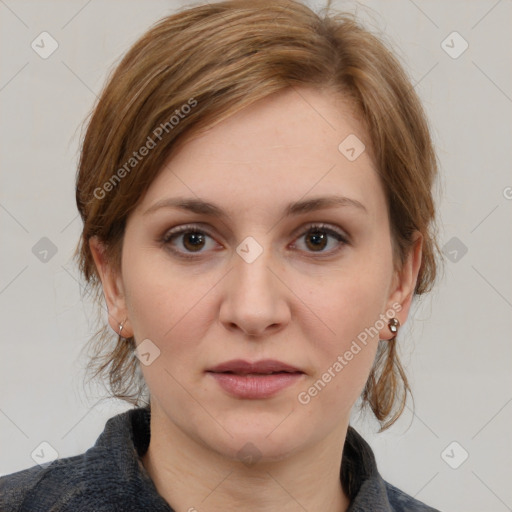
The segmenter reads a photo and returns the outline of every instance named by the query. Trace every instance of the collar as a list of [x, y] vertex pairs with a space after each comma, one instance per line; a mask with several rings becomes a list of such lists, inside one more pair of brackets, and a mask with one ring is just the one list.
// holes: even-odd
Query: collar
[[[148, 450], [150, 439], [150, 422], [151, 414], [149, 406], [142, 408], [135, 408], [109, 419], [103, 432], [92, 449], [104, 451], [105, 456], [112, 457], [112, 461], [117, 467], [117, 471], [123, 483], [122, 488], [133, 488], [137, 493], [137, 500], [147, 508], [159, 512], [175, 512], [158, 493], [140, 458]], [[369, 445], [353, 427], [349, 426], [344, 446], [340, 475], [340, 481], [351, 502], [347, 512], [360, 512], [369, 510], [370, 505], [372, 512], [393, 512], [388, 500], [387, 485], [378, 472], [374, 455]]]

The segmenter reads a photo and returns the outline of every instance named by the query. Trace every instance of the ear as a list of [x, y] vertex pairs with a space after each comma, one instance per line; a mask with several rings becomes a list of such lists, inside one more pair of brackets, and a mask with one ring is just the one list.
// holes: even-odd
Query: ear
[[[423, 235], [417, 230], [414, 235], [414, 241], [401, 268], [394, 273], [393, 282], [387, 304], [387, 311], [392, 310], [396, 311], [395, 316], [399, 321], [402, 326], [407, 319], [414, 294], [422, 258]], [[389, 329], [387, 324], [380, 332], [379, 337], [382, 340], [388, 340], [395, 336]]]
[[126, 338], [133, 336], [133, 331], [129, 322], [122, 279], [121, 275], [116, 272], [107, 259], [104, 245], [95, 235], [89, 239], [89, 246], [99, 275], [101, 280], [108, 311], [108, 320], [111, 327], [116, 333], [120, 334], [120, 324], [123, 323], [122, 336]]

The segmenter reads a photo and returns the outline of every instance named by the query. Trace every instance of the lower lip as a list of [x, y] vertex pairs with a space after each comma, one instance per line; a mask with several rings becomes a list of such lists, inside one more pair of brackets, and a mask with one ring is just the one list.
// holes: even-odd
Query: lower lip
[[262, 399], [271, 397], [287, 387], [291, 386], [304, 376], [302, 373], [278, 373], [267, 375], [245, 375], [237, 374], [208, 372], [226, 392], [238, 398], [251, 399]]

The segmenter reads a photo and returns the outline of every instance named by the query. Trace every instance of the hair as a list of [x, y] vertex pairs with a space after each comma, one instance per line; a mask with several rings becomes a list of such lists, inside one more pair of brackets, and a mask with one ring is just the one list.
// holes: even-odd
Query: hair
[[[414, 296], [430, 292], [436, 277], [436, 256], [439, 252], [435, 234], [435, 211], [432, 189], [437, 173], [437, 161], [424, 112], [416, 93], [399, 61], [380, 39], [361, 26], [353, 15], [346, 13], [318, 14], [297, 1], [267, 1], [233, 0], [191, 7], [164, 18], [149, 29], [129, 50], [111, 73], [90, 118], [82, 144], [76, 180], [76, 203], [83, 222], [83, 230], [74, 254], [81, 271], [98, 304], [102, 308], [101, 283], [89, 246], [89, 239], [94, 236], [102, 242], [107, 259], [115, 270], [120, 269], [123, 238], [126, 221], [173, 151], [190, 136], [212, 126], [256, 101], [291, 87], [311, 86], [338, 93], [355, 109], [369, 137], [370, 149], [385, 192], [390, 222], [394, 265], [399, 269], [414, 242], [414, 232], [419, 231], [423, 237], [421, 265], [414, 292]], [[93, 378], [102, 376], [111, 395], [139, 406], [144, 402], [147, 391], [134, 350], [135, 339], [112, 335], [107, 322], [103, 322], [91, 340], [96, 342], [87, 368]], [[394, 423], [403, 411], [410, 388], [397, 353], [396, 340], [380, 341], [376, 358], [362, 395], [363, 403], [369, 405], [384, 430]], [[134, 156], [138, 149], [147, 156], [140, 158]]]

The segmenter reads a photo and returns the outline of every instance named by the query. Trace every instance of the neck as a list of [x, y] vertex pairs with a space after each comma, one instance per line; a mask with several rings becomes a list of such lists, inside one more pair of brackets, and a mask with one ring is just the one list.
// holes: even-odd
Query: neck
[[343, 428], [342, 433], [338, 432], [336, 438], [324, 439], [321, 444], [312, 446], [283, 460], [266, 462], [259, 461], [250, 465], [224, 457], [192, 439], [161, 414], [155, 414], [152, 407], [151, 424], [151, 437], [148, 450], [142, 458], [143, 464], [153, 481], [158, 492], [176, 511], [205, 512], [250, 510], [256, 512], [268, 512], [278, 510], [282, 512], [317, 512], [346, 512], [350, 502], [341, 487], [340, 474], [342, 451], [348, 425]]

